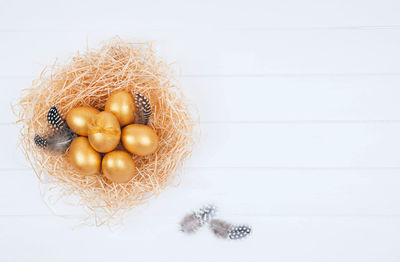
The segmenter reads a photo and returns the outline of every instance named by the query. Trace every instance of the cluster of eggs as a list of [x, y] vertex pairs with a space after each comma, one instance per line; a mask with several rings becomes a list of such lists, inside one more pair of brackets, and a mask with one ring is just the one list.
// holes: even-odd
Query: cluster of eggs
[[[132, 95], [125, 91], [117, 91], [110, 96], [106, 102], [104, 111], [100, 111], [92, 107], [84, 106], [74, 108], [68, 112], [66, 119], [68, 125], [72, 131], [79, 135], [72, 142], [68, 152], [68, 158], [72, 166], [82, 174], [89, 175], [97, 174], [102, 172], [110, 181], [117, 183], [124, 183], [130, 181], [134, 176], [136, 172], [135, 162], [129, 153], [139, 156], [146, 156], [155, 152], [158, 146], [159, 138], [153, 129], [146, 125], [134, 123], [135, 119], [135, 103]], [[125, 150], [115, 150], [121, 141]]]

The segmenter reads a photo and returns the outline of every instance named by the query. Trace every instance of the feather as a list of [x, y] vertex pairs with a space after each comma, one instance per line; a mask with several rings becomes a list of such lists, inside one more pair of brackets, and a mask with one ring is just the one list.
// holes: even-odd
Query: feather
[[48, 145], [47, 147], [50, 151], [62, 153], [65, 153], [71, 144], [73, 140], [77, 135], [71, 131], [68, 127], [64, 127], [64, 128], [53, 134], [47, 138]]
[[230, 239], [235, 240], [241, 239], [246, 237], [251, 233], [251, 229], [249, 226], [243, 225], [238, 225], [236, 226], [232, 226], [229, 231], [229, 235], [228, 235]]
[[135, 122], [141, 124], [147, 125], [148, 123], [148, 121], [152, 113], [151, 105], [147, 97], [139, 93], [136, 93], [134, 102], [135, 102], [136, 111], [137, 119]]
[[231, 224], [221, 220], [214, 219], [210, 221], [210, 228], [215, 235], [222, 238], [226, 239], [228, 238], [232, 240], [236, 240], [245, 238], [246, 237], [251, 233], [251, 229], [249, 226], [243, 225], [231, 225]]
[[37, 146], [41, 148], [46, 148], [48, 144], [48, 143], [47, 139], [39, 135], [35, 135], [34, 140], [34, 141], [36, 145]]
[[215, 235], [222, 238], [228, 238], [229, 234], [229, 231], [232, 225], [224, 221], [216, 219], [212, 219], [209, 224], [210, 228]]
[[66, 122], [62, 117], [59, 112], [57, 106], [53, 105], [48, 112], [47, 116], [47, 120], [51, 127], [53, 131], [51, 134], [45, 137], [39, 135], [35, 135], [34, 139], [35, 145], [41, 148], [45, 148], [53, 152], [64, 153], [66, 152], [73, 140], [77, 135], [71, 131]]
[[181, 231], [187, 233], [193, 233], [197, 231], [200, 227], [209, 222], [214, 215], [216, 210], [216, 208], [212, 205], [207, 205], [192, 213], [185, 216], [181, 222], [180, 224], [181, 228]]
[[65, 153], [76, 136], [76, 134], [71, 131], [68, 127], [64, 127], [64, 128], [46, 137], [41, 137], [43, 136], [37, 135], [35, 136], [34, 141], [37, 146], [41, 148], [45, 148], [52, 152]]
[[193, 214], [189, 214], [184, 217], [180, 224], [182, 232], [191, 234], [192, 233], [196, 232], [202, 225], [201, 221], [198, 218], [194, 212]]
[[60, 114], [56, 105], [53, 105], [48, 112], [47, 117], [47, 119], [49, 123], [53, 130], [58, 131], [62, 129], [65, 125], [65, 121]]
[[203, 224], [208, 223], [212, 218], [215, 214], [216, 210], [216, 207], [212, 205], [208, 205], [199, 209], [195, 214], [201, 222]]

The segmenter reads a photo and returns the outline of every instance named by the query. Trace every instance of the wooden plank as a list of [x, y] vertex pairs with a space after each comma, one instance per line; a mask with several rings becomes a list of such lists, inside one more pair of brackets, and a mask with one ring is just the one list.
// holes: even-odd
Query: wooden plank
[[[387, 124], [383, 123], [324, 123], [320, 124], [310, 123], [205, 123], [201, 125], [203, 135], [200, 142], [195, 148], [193, 156], [187, 163], [190, 167], [239, 167], [298, 168], [328, 168], [332, 167], [349, 168], [383, 168], [399, 167], [400, 159], [400, 140], [397, 136], [400, 132], [400, 123], [396, 122]], [[0, 166], [5, 169], [16, 168], [24, 168], [28, 166], [21, 153], [16, 147], [17, 141], [17, 128], [9, 125], [0, 125], [0, 133], [5, 137], [0, 154]]]
[[[182, 88], [190, 103], [196, 108], [202, 122], [278, 122], [359, 121], [387, 121], [400, 120], [400, 105], [398, 101], [400, 94], [400, 76], [364, 76], [362, 77], [295, 77], [291, 78], [281, 77], [224, 77], [220, 78], [210, 77], [184, 77], [181, 84]], [[21, 89], [31, 87], [31, 78], [0, 78], [0, 86], [4, 87], [0, 100], [0, 112], [10, 112], [10, 102], [16, 100], [20, 95]], [[15, 120], [14, 115], [10, 114], [0, 114], [0, 123], [9, 123]]]
[[[130, 39], [135, 36], [139, 40], [158, 40], [156, 45], [160, 55], [164, 57], [171, 62], [177, 62], [183, 74], [193, 76], [205, 75], [218, 76], [268, 76], [331, 75], [400, 74], [400, 53], [398, 49], [400, 42], [399, 30], [358, 30], [354, 31], [338, 30], [290, 31], [237, 31], [233, 30], [221, 31], [205, 30], [177, 32], [171, 31], [150, 31], [140, 29], [125, 33], [120, 36]], [[83, 50], [88, 39], [90, 47], [96, 47], [98, 42], [112, 36], [117, 33], [97, 33], [55, 32], [51, 33], [41, 32], [8, 32], [2, 34], [3, 41], [0, 42], [0, 76], [38, 76], [44, 65], [52, 64], [57, 57], [63, 59], [79, 50]], [[8, 50], [19, 50], [12, 53]]]
[[[166, 189], [157, 199], [151, 200], [149, 205], [128, 213], [126, 217], [128, 222], [132, 216], [171, 216], [178, 215], [179, 211], [189, 210], [208, 203], [213, 203], [222, 208], [221, 212], [236, 216], [244, 215], [253, 217], [266, 216], [382, 216], [400, 216], [400, 208], [397, 204], [400, 200], [400, 194], [398, 190], [400, 182], [399, 170], [378, 169], [370, 170], [363, 169], [355, 170], [328, 170], [324, 169], [316, 170], [289, 169], [273, 170], [269, 169], [201, 168], [187, 168], [179, 180], [179, 186]], [[42, 200], [37, 180], [32, 171], [11, 170], [2, 171], [0, 173], [3, 182], [0, 185], [0, 216], [53, 216]], [[77, 219], [83, 216], [83, 209], [70, 204], [72, 200], [53, 202], [58, 198], [58, 194], [46, 193], [44, 199], [50, 198], [52, 210], [58, 215], [71, 217]], [[48, 192], [43, 185], [42, 192]]]
[[[219, 258], [231, 261], [308, 261], [315, 262], [323, 260], [328, 262], [339, 261], [382, 261], [393, 262], [398, 261], [399, 251], [396, 245], [400, 239], [400, 218], [383, 218], [371, 217], [365, 218], [277, 217], [265, 217], [227, 216], [223, 218], [232, 221], [241, 221], [250, 224], [254, 227], [254, 232], [248, 239], [238, 242], [225, 241], [215, 238], [207, 228], [203, 228], [196, 235], [188, 236], [180, 233], [177, 226], [181, 213], [175, 216], [139, 217], [133, 218], [119, 230], [111, 231], [106, 228], [95, 228], [81, 227], [74, 229], [61, 219], [53, 217], [18, 217], [0, 218], [0, 228], [2, 235], [0, 242], [2, 249], [1, 257], [3, 261], [73, 261], [77, 258], [88, 261], [114, 261], [116, 254], [123, 254], [124, 259], [128, 260], [153, 261], [163, 261], [167, 258], [171, 258], [175, 261], [213, 261]], [[199, 246], [203, 250], [199, 253]], [[179, 212], [185, 210], [175, 210]]]
[[245, 124], [217, 124], [203, 125], [205, 136], [202, 142], [197, 149], [190, 164], [194, 166], [225, 167], [397, 167], [400, 162], [400, 139], [397, 139], [400, 125], [395, 123], [389, 125], [381, 124], [300, 124]]
[[55, 2], [48, 0], [33, 1], [2, 1], [0, 12], [0, 30], [5, 31], [29, 30], [34, 31], [40, 30], [55, 31], [106, 31], [131, 30], [135, 28], [157, 28], [161, 30], [167, 28], [237, 28], [307, 28], [330, 27], [387, 26], [400, 24], [398, 13], [400, 6], [398, 2], [389, 0], [375, 1], [349, 0], [323, 2], [314, 0], [265, 1], [253, 0], [244, 3], [240, 1], [216, 1], [208, 0], [199, 2], [175, 0], [166, 2], [160, 1], [153, 1], [133, 2], [117, 0], [111, 5], [108, 1], [102, 0], [85, 2], [74, 0], [66, 2]]

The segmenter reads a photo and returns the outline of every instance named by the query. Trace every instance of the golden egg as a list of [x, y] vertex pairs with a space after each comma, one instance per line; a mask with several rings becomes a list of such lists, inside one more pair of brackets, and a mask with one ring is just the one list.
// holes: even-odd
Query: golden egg
[[90, 119], [95, 115], [99, 113], [99, 112], [96, 108], [85, 106], [81, 106], [83, 107], [78, 107], [74, 108], [68, 112], [66, 119], [67, 123], [71, 130], [79, 135], [84, 136], [88, 136], [88, 124]]
[[127, 151], [139, 156], [145, 156], [154, 153], [158, 147], [159, 139], [155, 131], [148, 126], [140, 124], [131, 124], [122, 129], [122, 142]]
[[104, 174], [107, 178], [113, 182], [118, 183], [126, 183], [132, 179], [136, 172], [135, 163], [130, 154], [124, 151], [113, 151], [106, 154], [103, 159], [102, 164], [102, 170]]
[[68, 152], [68, 157], [69, 161], [74, 168], [78, 170], [81, 174], [90, 175], [96, 174], [100, 172], [101, 155], [92, 148], [88, 140], [88, 138], [84, 137], [77, 137], [72, 142]]
[[88, 135], [89, 141], [92, 147], [97, 151], [102, 153], [106, 153], [112, 151], [119, 144], [121, 133], [120, 125], [115, 115], [109, 112], [103, 111], [92, 117], [89, 122], [88, 129]]
[[115, 92], [110, 96], [106, 102], [105, 107], [105, 111], [111, 112], [112, 113], [117, 117], [119, 122], [121, 126], [124, 126], [133, 122], [135, 117], [135, 107], [134, 100], [132, 95], [126, 91], [120, 90], [122, 91], [117, 91]]

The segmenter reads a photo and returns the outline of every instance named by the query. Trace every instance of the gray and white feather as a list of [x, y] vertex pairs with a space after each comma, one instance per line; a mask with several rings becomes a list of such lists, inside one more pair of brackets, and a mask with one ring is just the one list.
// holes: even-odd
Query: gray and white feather
[[203, 225], [194, 212], [185, 216], [180, 223], [180, 230], [185, 233], [191, 234], [194, 233]]
[[216, 207], [213, 205], [207, 205], [200, 208], [196, 213], [195, 211], [195, 216], [200, 220], [202, 224], [208, 223], [215, 215], [216, 211]]
[[251, 227], [244, 225], [233, 225], [229, 223], [222, 220], [214, 219], [210, 221], [209, 225], [212, 232], [217, 236], [221, 238], [235, 240], [242, 239], [248, 236], [251, 232]]
[[236, 240], [241, 239], [246, 237], [250, 234], [252, 230], [251, 227], [250, 227], [246, 225], [233, 225], [229, 230], [228, 237], [233, 240]]
[[212, 232], [217, 236], [223, 238], [228, 238], [229, 234], [229, 231], [232, 225], [222, 220], [214, 219], [212, 221], [211, 219], [209, 226]]
[[181, 231], [187, 233], [193, 233], [195, 232], [201, 227], [212, 219], [215, 214], [216, 210], [215, 206], [211, 205], [207, 205], [194, 212], [190, 214], [186, 215], [180, 223]]

